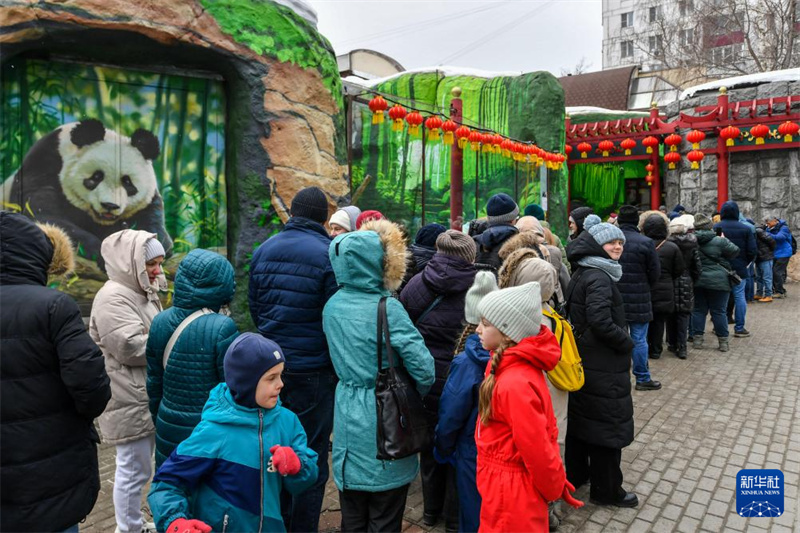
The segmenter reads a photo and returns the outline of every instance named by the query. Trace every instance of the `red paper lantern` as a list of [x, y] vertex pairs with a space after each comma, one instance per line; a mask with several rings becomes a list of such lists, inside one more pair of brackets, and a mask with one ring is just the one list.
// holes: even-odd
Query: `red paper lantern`
[[407, 111], [403, 107], [396, 103], [388, 112], [390, 118], [393, 121], [392, 128], [393, 131], [398, 132], [402, 131], [404, 126], [404, 120], [407, 115]]
[[511, 152], [514, 143], [510, 140], [508, 139], [504, 139], [506, 140], [503, 140], [500, 146], [501, 147], [502, 155], [505, 157], [509, 157], [511, 156]]
[[561, 168], [566, 160], [567, 159], [565, 155], [561, 153], [557, 154], [557, 168]]
[[571, 145], [567, 144], [565, 147], [565, 152], [568, 157], [571, 153], [572, 153], [573, 149]]
[[681, 156], [679, 152], [675, 151], [671, 151], [664, 155], [664, 161], [669, 164], [669, 169], [676, 169], [675, 164], [681, 161]]
[[471, 134], [471, 130], [467, 127], [463, 125], [456, 129], [455, 134], [458, 140], [458, 147], [463, 150], [467, 143]]
[[436, 141], [440, 139], [440, 129], [443, 124], [442, 120], [438, 117], [434, 115], [425, 120], [425, 127], [428, 131], [428, 141]]
[[694, 150], [699, 150], [699, 144], [705, 139], [706, 135], [705, 133], [699, 130], [691, 130], [687, 135], [687, 141], [691, 142]]
[[443, 138], [443, 144], [448, 145], [453, 145], [455, 138], [455, 131], [459, 126], [452, 120], [448, 119], [442, 123], [441, 128], [444, 133]]
[[764, 144], [764, 139], [769, 133], [769, 127], [763, 124], [759, 124], [752, 127], [750, 131], [751, 136], [755, 138], [755, 142], [757, 145]]
[[699, 150], [692, 150], [687, 154], [687, 158], [691, 163], [691, 169], [699, 169], [699, 164], [704, 158], [704, 153]]
[[582, 142], [578, 144], [577, 148], [580, 153], [581, 153], [581, 158], [587, 158], [587, 153], [591, 150], [592, 146], [587, 142]]
[[800, 125], [794, 122], [787, 121], [779, 125], [778, 129], [778, 133], [784, 137], [784, 142], [793, 142], [793, 136], [798, 134], [798, 131], [800, 131]]
[[502, 149], [502, 144], [504, 140], [503, 136], [499, 134], [495, 134], [493, 137], [492, 143], [493, 151], [496, 153], [501, 153]]
[[469, 135], [468, 140], [473, 151], [477, 151], [480, 149], [480, 145], [482, 141], [482, 137], [483, 137], [481, 133], [477, 131], [471, 131]]
[[628, 138], [621, 141], [620, 146], [621, 148], [625, 150], [625, 155], [631, 155], [632, 148], [633, 149], [636, 145], [636, 141], [630, 138]]
[[720, 131], [720, 136], [726, 140], [726, 146], [734, 146], [734, 139], [740, 137], [740, 129], [737, 127], [731, 125], [724, 128]]
[[483, 133], [482, 136], [482, 148], [481, 152], [484, 153], [493, 152], [492, 144], [494, 139], [494, 135], [490, 133]]
[[648, 186], [652, 186], [654, 182], [654, 177], [652, 174], [648, 174], [645, 178], [645, 180]]
[[407, 115], [405, 119], [409, 126], [409, 134], [413, 137], [419, 136], [420, 130], [420, 126], [423, 122], [423, 117], [419, 112], [414, 110]]
[[645, 168], [647, 172], [647, 176], [648, 178], [652, 178], [652, 174], [655, 169], [655, 167], [653, 164], [649, 163], [648, 163]]
[[652, 154], [654, 149], [658, 146], [659, 142], [658, 138], [654, 136], [648, 136], [643, 139], [642, 143], [646, 148], [646, 154]]
[[368, 105], [373, 114], [372, 124], [380, 124], [384, 122], [384, 112], [388, 106], [387, 102], [382, 96], [378, 95], [371, 100]]
[[680, 135], [672, 133], [664, 139], [664, 143], [669, 146], [669, 151], [673, 152], [677, 151], [677, 147], [680, 143], [682, 139]]
[[598, 148], [602, 153], [603, 157], [608, 157], [609, 153], [614, 149], [614, 143], [608, 140], [604, 140], [598, 144]]

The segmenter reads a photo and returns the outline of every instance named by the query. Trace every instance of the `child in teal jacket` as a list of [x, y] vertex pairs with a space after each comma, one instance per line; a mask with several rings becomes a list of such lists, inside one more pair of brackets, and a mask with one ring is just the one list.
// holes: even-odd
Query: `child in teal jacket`
[[279, 346], [258, 334], [245, 333], [232, 343], [225, 355], [224, 366], [226, 382], [213, 389], [203, 411], [201, 421], [188, 439], [182, 442], [164, 463], [155, 475], [148, 499], [159, 532], [175, 533], [242, 532], [285, 532], [280, 510], [280, 492], [283, 487], [293, 494], [300, 494], [315, 482], [318, 475], [317, 454], [307, 447], [307, 437], [296, 415], [280, 405], [279, 394], [283, 384], [280, 377], [285, 359]]

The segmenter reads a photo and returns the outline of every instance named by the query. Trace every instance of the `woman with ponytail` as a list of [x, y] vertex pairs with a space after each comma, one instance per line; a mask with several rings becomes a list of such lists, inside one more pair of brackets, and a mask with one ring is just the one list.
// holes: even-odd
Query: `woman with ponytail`
[[494, 275], [487, 271], [479, 271], [471, 288], [467, 291], [464, 305], [466, 324], [459, 340], [456, 355], [452, 361], [439, 404], [439, 421], [436, 427], [434, 455], [438, 461], [453, 464], [456, 472], [456, 483], [459, 507], [458, 532], [477, 532], [480, 521], [481, 500], [476, 485], [476, 471], [477, 451], [475, 441], [475, 430], [478, 411], [478, 391], [491, 355], [481, 345], [479, 337], [475, 332], [480, 319], [478, 305], [483, 297], [498, 288]]
[[558, 446], [558, 431], [544, 372], [554, 369], [560, 358], [560, 346], [552, 333], [541, 324], [542, 315], [540, 285], [535, 281], [524, 285], [492, 292], [482, 299], [478, 307], [481, 320], [477, 330], [482, 346], [491, 352], [491, 359], [479, 390], [478, 421], [476, 426], [477, 462], [477, 485], [482, 501], [480, 516], [480, 531], [490, 532], [513, 531], [547, 531], [549, 524], [547, 503], [561, 498], [574, 507], [580, 507], [584, 504], [570, 496], [574, 489], [567, 481]]

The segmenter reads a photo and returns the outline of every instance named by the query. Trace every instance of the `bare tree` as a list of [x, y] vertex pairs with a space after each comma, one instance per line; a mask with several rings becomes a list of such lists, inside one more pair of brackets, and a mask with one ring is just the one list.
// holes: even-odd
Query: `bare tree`
[[648, 65], [659, 70], [677, 70], [683, 79], [673, 80], [681, 85], [709, 79], [800, 67], [800, 39], [796, 33], [800, 18], [797, 0], [649, 0], [644, 4], [647, 19], [644, 30], [636, 34], [633, 45], [642, 51]]
[[573, 75], [577, 75], [582, 74], [588, 72], [592, 65], [586, 56], [582, 56], [575, 66], [570, 69], [564, 68], [561, 69], [561, 76]]

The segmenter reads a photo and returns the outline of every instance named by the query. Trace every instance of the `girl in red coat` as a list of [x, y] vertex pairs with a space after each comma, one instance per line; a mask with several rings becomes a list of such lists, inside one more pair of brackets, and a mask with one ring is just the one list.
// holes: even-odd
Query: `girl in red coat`
[[570, 495], [575, 489], [567, 482], [557, 440], [558, 432], [544, 372], [554, 369], [560, 358], [560, 346], [552, 333], [541, 325], [542, 309], [539, 283], [531, 282], [524, 285], [493, 292], [483, 298], [478, 309], [482, 319], [477, 330], [484, 348], [493, 351], [479, 395], [479, 419], [476, 426], [477, 462], [477, 485], [482, 498], [480, 532], [548, 532], [548, 502], [562, 498], [575, 508], [584, 505]]

